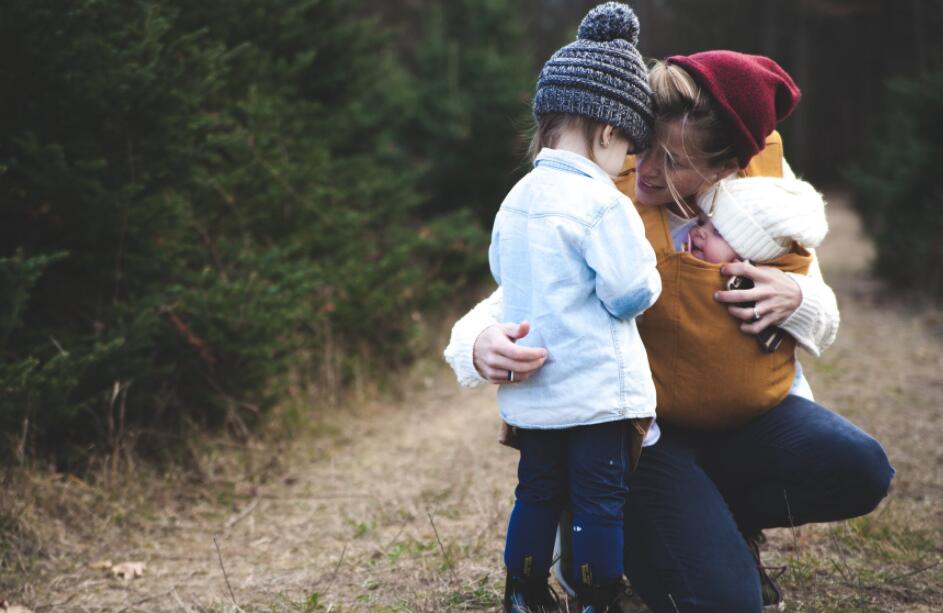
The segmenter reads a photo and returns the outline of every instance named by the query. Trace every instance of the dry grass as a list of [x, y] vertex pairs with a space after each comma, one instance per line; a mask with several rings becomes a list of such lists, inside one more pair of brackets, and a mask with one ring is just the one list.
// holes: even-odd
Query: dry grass
[[[500, 601], [503, 537], [514, 485], [515, 454], [495, 443], [498, 426], [492, 390], [461, 392], [433, 357], [405, 382], [405, 391], [392, 399], [348, 402], [331, 414], [300, 420], [291, 444], [235, 449], [211, 440], [193, 452], [201, 467], [198, 479], [191, 474], [152, 475], [139, 466], [133, 473], [93, 483], [22, 468], [8, 471], [0, 513], [0, 597], [44, 611], [401, 611], [495, 610]], [[770, 531], [766, 558], [790, 565], [784, 580], [790, 611], [934, 611], [943, 609], [943, 478], [943, 422], [939, 399], [943, 386], [943, 316], [936, 310], [884, 298], [865, 272], [870, 246], [857, 235], [856, 220], [845, 207], [833, 206], [830, 211], [833, 233], [822, 255], [827, 277], [840, 293], [844, 322], [838, 343], [822, 360], [803, 360], [820, 401], [853, 419], [884, 442], [898, 471], [890, 498], [872, 516], [838, 524]], [[145, 577], [124, 583], [92, 568], [93, 561], [145, 561]]]
[[[149, 478], [150, 503], [136, 504], [133, 490], [115, 491], [116, 506], [131, 514], [146, 513], [125, 524], [99, 517], [111, 502], [98, 496], [107, 489], [36, 474], [34, 482], [13, 485], [18, 491], [33, 491], [37, 482], [57, 493], [37, 493], [23, 504], [38, 514], [22, 521], [23, 526], [42, 526], [60, 512], [53, 505], [54, 496], [75, 505], [51, 530], [49, 525], [31, 540], [46, 549], [21, 554], [37, 558], [11, 566], [4, 580], [7, 600], [38, 607], [67, 600], [73, 610], [134, 611], [174, 610], [215, 611], [241, 610], [300, 611], [335, 607], [398, 610], [486, 607], [496, 604], [503, 527], [514, 470], [513, 454], [496, 445], [496, 422], [487, 394], [463, 394], [443, 379], [419, 375], [414, 378], [424, 389], [410, 395], [407, 410], [398, 402], [374, 401], [319, 422], [320, 435], [306, 434], [281, 456], [272, 477], [239, 489]], [[90, 567], [93, 561], [145, 560], [148, 569], [145, 577], [126, 584]], [[81, 517], [92, 519], [96, 524], [82, 527]]]
[[790, 568], [784, 579], [791, 611], [943, 611], [943, 403], [943, 314], [938, 307], [918, 303], [879, 287], [867, 272], [874, 251], [860, 232], [860, 223], [838, 194], [833, 196], [829, 212], [831, 234], [820, 254], [826, 277], [838, 292], [843, 322], [837, 343], [821, 359], [802, 361], [819, 401], [849, 418], [883, 443], [897, 471], [890, 496], [874, 514], [844, 523], [806, 526], [795, 530], [770, 531], [770, 560], [787, 562]]

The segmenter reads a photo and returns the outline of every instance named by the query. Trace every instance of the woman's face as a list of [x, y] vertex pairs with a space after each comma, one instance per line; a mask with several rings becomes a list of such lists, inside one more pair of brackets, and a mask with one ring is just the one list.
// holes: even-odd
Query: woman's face
[[719, 171], [706, 168], [703, 162], [695, 158], [694, 145], [699, 142], [701, 136], [698, 129], [688, 126], [683, 132], [681, 119], [657, 123], [655, 131], [655, 136], [652, 147], [636, 156], [636, 200], [643, 205], [664, 205], [674, 201], [668, 186], [670, 180], [681, 198], [688, 200], [721, 178]]

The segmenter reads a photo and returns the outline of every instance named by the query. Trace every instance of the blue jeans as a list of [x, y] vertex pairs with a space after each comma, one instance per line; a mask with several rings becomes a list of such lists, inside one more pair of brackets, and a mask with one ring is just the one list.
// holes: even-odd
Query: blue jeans
[[573, 513], [573, 570], [583, 586], [604, 585], [617, 581], [623, 575], [623, 508], [626, 500], [629, 432], [626, 420], [555, 430], [519, 430], [520, 453], [515, 505], [508, 526], [505, 562], [509, 573], [518, 578], [543, 580], [549, 571], [557, 523], [565, 503], [569, 500]]
[[880, 443], [846, 420], [816, 403], [790, 395], [779, 406], [744, 426], [724, 431], [693, 431], [663, 425], [660, 442], [644, 450], [637, 470], [629, 478], [629, 491], [625, 508], [624, 553], [625, 572], [637, 594], [655, 611], [756, 613], [762, 610], [759, 578], [754, 559], [741, 533], [751, 533], [761, 529], [840, 520], [870, 513], [886, 495], [894, 472]]

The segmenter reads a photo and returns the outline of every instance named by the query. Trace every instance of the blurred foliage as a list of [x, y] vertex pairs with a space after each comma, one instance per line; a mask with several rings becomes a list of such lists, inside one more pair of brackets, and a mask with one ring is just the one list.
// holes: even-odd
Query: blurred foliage
[[846, 173], [854, 191], [854, 204], [862, 216], [866, 232], [875, 240], [877, 251], [875, 265], [877, 274], [893, 286], [914, 291], [936, 299], [943, 298], [943, 183], [938, 167], [943, 155], [943, 70], [922, 79], [896, 79], [888, 82], [885, 95], [883, 120], [865, 157]]
[[422, 184], [429, 199], [424, 211], [433, 212], [463, 210], [472, 212], [483, 226], [490, 227], [497, 207], [520, 173], [526, 147], [523, 137], [530, 125], [530, 103], [536, 74], [531, 67], [522, 21], [510, 1], [464, 0], [460, 2], [426, 2], [422, 13], [426, 23], [419, 44], [411, 51], [410, 62], [418, 76], [408, 137], [429, 167]]
[[[795, 113], [778, 127], [784, 138], [787, 157], [794, 170], [820, 185], [842, 180], [841, 169], [864, 153], [871, 130], [879, 118], [882, 83], [891, 77], [922, 77], [943, 67], [943, 2], [936, 0], [705, 0], [628, 0], [641, 21], [640, 50], [645, 57], [657, 58], [712, 49], [727, 49], [771, 56], [794, 77], [804, 95]], [[518, 0], [524, 5], [529, 29], [538, 46], [537, 58], [543, 58], [571, 38], [580, 19], [599, 0]]]
[[112, 452], [123, 443], [154, 450], [183, 428], [227, 426], [244, 433], [282, 396], [289, 371], [314, 385], [324, 378], [339, 386], [366, 367], [387, 368], [408, 361], [417, 310], [440, 307], [457, 290], [482, 277], [487, 236], [481, 222], [492, 215], [514, 175], [514, 122], [529, 95], [528, 56], [509, 51], [524, 44], [508, 1], [480, 0], [441, 4], [421, 15], [428, 35], [414, 44], [402, 32], [365, 13], [367, 4], [334, 0], [209, 0], [195, 4], [178, 0], [80, 0], [64, 5], [50, 0], [9, 0], [0, 6], [0, 264], [0, 387], [0, 454], [37, 453], [56, 458], [62, 468], [79, 468], [91, 453]]

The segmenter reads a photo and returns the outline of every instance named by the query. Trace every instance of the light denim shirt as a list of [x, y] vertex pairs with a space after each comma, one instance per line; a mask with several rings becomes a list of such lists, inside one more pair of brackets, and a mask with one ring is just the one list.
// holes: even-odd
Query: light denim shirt
[[497, 395], [502, 417], [509, 424], [524, 428], [564, 428], [631, 418], [655, 416], [655, 390], [647, 358], [634, 319], [657, 300], [662, 288], [654, 251], [645, 237], [643, 224], [629, 198], [616, 189], [610, 177], [595, 163], [575, 153], [543, 148], [535, 160], [534, 169], [514, 186], [503, 202], [495, 220], [489, 257], [492, 274], [504, 293], [504, 321], [530, 321], [533, 332], [517, 342], [521, 345], [546, 348], [550, 356], [543, 367], [525, 382], [501, 386]]

